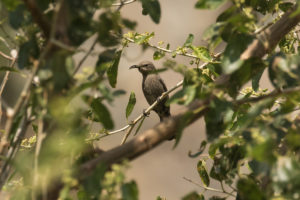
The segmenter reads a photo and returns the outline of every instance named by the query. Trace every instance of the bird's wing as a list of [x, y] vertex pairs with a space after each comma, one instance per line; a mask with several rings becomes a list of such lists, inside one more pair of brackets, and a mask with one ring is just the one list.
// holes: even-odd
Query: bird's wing
[[159, 76], [159, 81], [161, 84], [163, 88], [164, 92], [167, 91], [167, 88], [165, 84], [161, 78]]

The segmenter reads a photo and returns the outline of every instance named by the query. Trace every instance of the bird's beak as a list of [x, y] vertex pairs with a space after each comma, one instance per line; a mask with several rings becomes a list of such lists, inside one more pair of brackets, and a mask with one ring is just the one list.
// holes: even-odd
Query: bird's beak
[[129, 69], [139, 68], [139, 66], [137, 65], [132, 65]]

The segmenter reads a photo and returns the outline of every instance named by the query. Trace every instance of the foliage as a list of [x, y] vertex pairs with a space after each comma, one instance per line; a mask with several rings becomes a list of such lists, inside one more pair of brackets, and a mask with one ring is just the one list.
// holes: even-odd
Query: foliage
[[[143, 15], [147, 15], [157, 25], [161, 19], [161, 8], [159, 0], [123, 1], [119, 3], [113, 0], [40, 0], [34, 1], [4, 0], [0, 2], [1, 15], [0, 30], [1, 64], [3, 60], [11, 66], [1, 65], [0, 71], [26, 77], [26, 84], [14, 108], [5, 108], [4, 128], [1, 132], [0, 155], [0, 189], [5, 190], [10, 199], [39, 199], [47, 196], [54, 199], [73, 199], [75, 193], [77, 199], [115, 199], [134, 200], [139, 198], [138, 186], [134, 180], [127, 181], [124, 175], [129, 163], [119, 162], [141, 154], [138, 146], [130, 147], [137, 155], [132, 154], [110, 161], [108, 153], [93, 149], [91, 142], [127, 130], [127, 135], [123, 142], [138, 123], [137, 134], [151, 109], [120, 130], [112, 131], [115, 123], [110, 111], [113, 101], [126, 93], [118, 88], [118, 70], [123, 51], [131, 43], [154, 49], [153, 60], [164, 59], [164, 70], [170, 70], [181, 75], [184, 81], [175, 88], [182, 87], [166, 101], [170, 105], [177, 104], [189, 106], [198, 101], [207, 102], [194, 110], [188, 110], [181, 118], [177, 125], [175, 147], [184, 136], [183, 131], [192, 121], [204, 115], [207, 141], [199, 141], [200, 151], [189, 155], [192, 159], [202, 155], [204, 150], [208, 150], [208, 155], [200, 157], [196, 167], [201, 184], [199, 189], [183, 196], [182, 200], [205, 199], [205, 191], [210, 190], [217, 193], [208, 199], [225, 199], [231, 197], [238, 199], [299, 199], [300, 175], [300, 138], [299, 131], [300, 73], [299, 40], [297, 26], [281, 36], [275, 46], [271, 46], [268, 40], [276, 38], [261, 37], [262, 33], [270, 26], [264, 19], [269, 18], [274, 25], [294, 7], [294, 16], [299, 15], [299, 7], [294, 1], [274, 0], [198, 0], [195, 4], [194, 9], [215, 9], [226, 4], [216, 21], [204, 33], [203, 39], [207, 42], [207, 46], [200, 46], [195, 43], [193, 34], [189, 34], [182, 45], [173, 50], [170, 43], [159, 42], [157, 46], [151, 43], [151, 39], [156, 36], [154, 32], [136, 33], [134, 29], [137, 23], [121, 16], [120, 9], [130, 3], [140, 2]], [[265, 55], [243, 59], [243, 54], [258, 38], [263, 44], [263, 48], [269, 48]], [[83, 68], [82, 65], [88, 56], [95, 53], [94, 45], [100, 45], [103, 50], [99, 53], [97, 63], [91, 68]], [[131, 114], [137, 101], [132, 91], [125, 111], [124, 122]], [[275, 89], [271, 91], [261, 88], [260, 80], [264, 72], [268, 73], [269, 79]], [[95, 133], [90, 133], [91, 123], [100, 123], [103, 129]], [[88, 39], [95, 40], [89, 50], [83, 50], [81, 46]], [[190, 67], [178, 62], [176, 56], [183, 56], [189, 59]], [[85, 55], [80, 62], [76, 63], [73, 56], [82, 51]], [[210, 184], [213, 179], [219, 182], [222, 190], [211, 188]], [[18, 57], [6, 53], [18, 50]], [[24, 134], [32, 127], [33, 135]], [[95, 167], [93, 163], [99, 160], [103, 161]], [[221, 46], [225, 46], [224, 51], [217, 53]], [[157, 146], [146, 143], [149, 149]], [[251, 87], [244, 86], [251, 81]], [[165, 58], [170, 53], [171, 59]], [[5, 78], [1, 84], [6, 85]], [[86, 106], [77, 103], [82, 101]], [[211, 166], [205, 164], [211, 162]]]

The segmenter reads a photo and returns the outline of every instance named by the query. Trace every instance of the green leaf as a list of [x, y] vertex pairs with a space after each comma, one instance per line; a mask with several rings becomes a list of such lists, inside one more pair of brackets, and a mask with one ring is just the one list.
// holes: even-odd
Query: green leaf
[[104, 128], [108, 129], [112, 129], [114, 127], [113, 120], [112, 121], [110, 113], [109, 111], [104, 104], [103, 105], [99, 99], [94, 99], [91, 104], [91, 108], [93, 109], [93, 113], [95, 114], [96, 118], [97, 119], [103, 124]]
[[230, 74], [239, 69], [242, 65], [244, 61], [240, 59], [241, 53], [243, 53], [246, 48], [247, 48], [249, 43], [252, 41], [252, 37], [248, 36], [249, 35], [238, 34], [233, 36], [232, 36], [224, 52], [224, 56], [222, 60], [222, 64], [223, 72], [227, 74]]
[[205, 166], [206, 165], [205, 161], [201, 160], [200, 160], [197, 165], [197, 170], [200, 177], [202, 181], [205, 186], [209, 186], [210, 182], [210, 180], [207, 172]]
[[250, 80], [262, 72], [266, 67], [266, 65], [261, 59], [257, 58], [250, 58], [250, 59], [243, 61], [243, 62], [239, 68], [239, 69], [234, 72], [233, 73], [230, 77], [230, 79], [226, 87], [228, 89], [228, 93], [233, 97], [237, 97], [236, 96], [243, 85], [247, 83]]
[[25, 6], [21, 4], [22, 5], [17, 6], [13, 11], [9, 13], [9, 20], [10, 24], [12, 27], [13, 28], [17, 30], [18, 29], [21, 27], [22, 23], [24, 23], [25, 19], [24, 17], [26, 16], [24, 14], [25, 10]]
[[184, 105], [188, 105], [189, 104], [194, 100], [196, 96], [197, 90], [196, 86], [188, 86], [184, 88], [185, 92], [185, 100]]
[[116, 49], [109, 49], [100, 53], [100, 56], [99, 54], [98, 59], [96, 65], [96, 71], [100, 76], [104, 75], [104, 74], [107, 70], [112, 64], [113, 63], [116, 51]]
[[239, 180], [238, 181], [237, 186], [239, 197], [240, 195], [240, 199], [247, 200], [254, 200], [252, 199], [259, 200], [266, 200], [266, 198], [264, 194], [259, 188], [260, 187], [256, 184], [254, 180], [250, 179], [243, 178]]
[[228, 112], [232, 117], [232, 105], [231, 103], [224, 100], [215, 98], [210, 104], [210, 108], [206, 115], [205, 116], [206, 129], [206, 133], [208, 141], [212, 141], [217, 138], [223, 133], [227, 126], [227, 122], [229, 122], [224, 119], [226, 118], [230, 118], [230, 116], [228, 116]]
[[285, 12], [292, 8], [294, 5], [292, 2], [282, 2], [279, 4], [279, 8], [284, 12]]
[[129, 30], [134, 30], [137, 24], [135, 21], [132, 21], [128, 19], [123, 18], [122, 21], [122, 22], [126, 28], [131, 29]]
[[155, 51], [153, 55], [153, 59], [156, 60], [158, 60], [164, 57], [165, 56], [165, 52], [161, 51]]
[[[99, 17], [99, 22], [97, 26], [98, 28], [98, 39], [102, 46], [109, 47], [118, 45], [120, 42], [120, 38], [116, 35], [122, 34], [121, 21], [120, 13], [118, 12], [103, 12]], [[81, 31], [85, 33], [90, 31]], [[88, 21], [93, 21], [93, 20], [89, 20], [91, 19], [90, 17]], [[87, 24], [87, 25], [91, 22], [85, 24]], [[82, 1], [85, 2], [87, 1]], [[80, 25], [83, 26], [85, 25]]]
[[201, 9], [215, 9], [217, 8], [225, 2], [227, 1], [225, 0], [198, 0], [196, 4], [195, 5], [196, 8]]
[[138, 44], [141, 44], [148, 43], [150, 39], [154, 36], [154, 32], [150, 33], [137, 34], [134, 38], [134, 42]]
[[204, 31], [203, 36], [203, 40], [207, 41], [209, 45], [208, 46], [211, 51], [221, 43], [222, 41], [221, 34], [220, 36], [221, 31], [226, 24], [227, 23], [222, 22], [218, 22], [211, 25]]
[[83, 184], [84, 190], [81, 190], [85, 193], [80, 192], [78, 195], [79, 199], [82, 197], [84, 197], [87, 195], [90, 197], [97, 197], [101, 192], [102, 188], [100, 182], [104, 177], [105, 173], [107, 169], [106, 168], [103, 164], [98, 164], [100, 165], [97, 165], [96, 169], [92, 171], [92, 174], [88, 176], [84, 179]]
[[36, 40], [32, 39], [24, 43], [20, 46], [20, 50], [19, 50], [17, 62], [18, 64], [18, 68], [23, 69], [29, 65], [30, 61], [30, 56], [37, 58], [39, 54], [39, 48]]
[[197, 153], [191, 154], [193, 153], [189, 152], [188, 156], [192, 158], [196, 158], [198, 156], [202, 154], [206, 147], [207, 143], [207, 141], [205, 140], [203, 141], [202, 141], [199, 149]]
[[193, 34], [189, 34], [189, 35], [185, 42], [183, 46], [186, 47], [190, 47], [191, 46], [194, 39], [194, 35]]
[[193, 50], [193, 54], [197, 56], [201, 61], [208, 62], [212, 62], [213, 60], [208, 49], [205, 47], [200, 46], [200, 47], [191, 46], [190, 48]]
[[131, 181], [131, 182], [123, 184], [122, 187], [122, 199], [125, 200], [138, 200], [138, 192], [137, 183], [136, 185], [135, 181]]
[[196, 193], [198, 192], [192, 192], [188, 194], [181, 199], [184, 200], [205, 200], [204, 196], [201, 194]]
[[135, 94], [134, 92], [131, 92], [128, 103], [126, 109], [126, 118], [128, 118], [130, 114], [131, 114], [136, 103], [136, 99]]
[[209, 147], [209, 148], [208, 152], [210, 157], [213, 158], [215, 157], [217, 150], [225, 144], [229, 142], [232, 139], [228, 138], [222, 138], [218, 140], [217, 141], [212, 143]]
[[264, 70], [262, 70], [262, 71], [253, 76], [252, 81], [252, 87], [255, 92], [257, 92], [259, 88], [259, 82], [263, 74]]
[[143, 12], [142, 10], [143, 15], [147, 15], [149, 14], [152, 20], [157, 24], [158, 24], [160, 20], [161, 14], [160, 4], [158, 0], [140, 0], [142, 4]]
[[120, 59], [122, 52], [122, 50], [117, 50], [119, 51], [116, 51], [114, 60], [111, 66], [108, 68], [107, 73], [110, 85], [114, 88], [116, 87], [118, 71], [118, 67], [119, 65]]

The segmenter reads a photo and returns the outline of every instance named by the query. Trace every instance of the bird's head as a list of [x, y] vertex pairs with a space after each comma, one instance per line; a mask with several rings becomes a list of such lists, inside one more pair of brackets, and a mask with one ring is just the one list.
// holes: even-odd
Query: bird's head
[[138, 64], [139, 65], [134, 65], [129, 68], [132, 69], [137, 68], [141, 74], [142, 73], [143, 75], [147, 75], [151, 73], [155, 73], [156, 70], [153, 64], [154, 63], [152, 63], [148, 61], [144, 61]]

